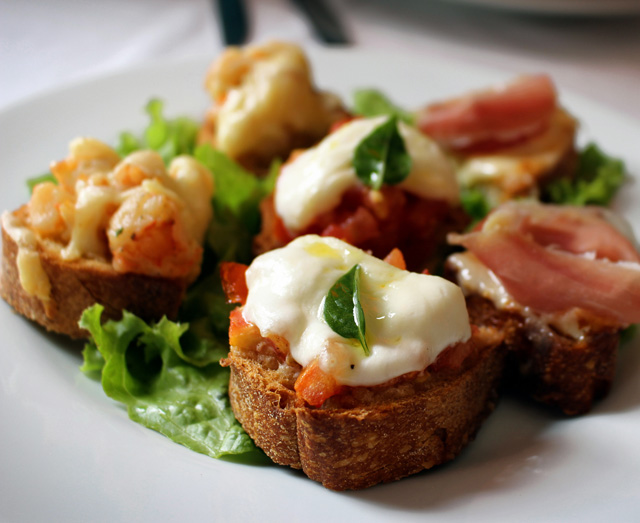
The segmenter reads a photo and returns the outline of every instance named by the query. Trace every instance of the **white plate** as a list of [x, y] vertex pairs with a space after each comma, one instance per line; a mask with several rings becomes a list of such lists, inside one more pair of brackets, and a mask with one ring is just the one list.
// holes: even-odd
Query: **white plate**
[[[612, 394], [587, 416], [566, 420], [531, 405], [505, 399], [468, 449], [452, 464], [393, 483], [358, 492], [334, 493], [309, 480], [300, 473], [276, 465], [258, 467], [212, 459], [190, 451], [129, 420], [123, 408], [105, 397], [99, 385], [79, 373], [79, 346], [45, 332], [15, 314], [4, 302], [0, 303], [0, 521], [232, 521], [237, 520], [292, 521], [352, 520], [357, 521], [574, 521], [631, 520], [640, 513], [640, 345], [638, 341], [621, 352], [619, 373]], [[13, 209], [28, 199], [24, 179], [45, 170], [50, 160], [65, 157], [68, 140], [78, 135], [92, 135], [112, 143], [121, 129], [141, 130], [146, 121], [142, 109], [151, 95], [165, 98], [167, 114], [201, 116], [208, 104], [200, 88], [208, 60], [161, 65], [129, 71], [51, 92], [5, 110], [0, 116], [0, 209]], [[410, 106], [508, 78], [503, 74], [447, 62], [400, 60], [395, 56], [351, 52], [325, 51], [312, 54], [319, 84], [348, 95], [355, 86], [378, 86], [403, 105]], [[630, 171], [640, 173], [639, 124], [578, 97], [565, 96], [562, 101], [583, 121], [584, 138], [593, 137], [607, 150], [626, 159]], [[640, 192], [636, 184], [627, 185], [616, 205], [640, 230]]]
[[571, 15], [611, 15], [616, 16], [627, 14], [640, 13], [640, 0], [443, 0], [445, 1], [503, 9], [508, 10], [528, 12], [542, 14]]

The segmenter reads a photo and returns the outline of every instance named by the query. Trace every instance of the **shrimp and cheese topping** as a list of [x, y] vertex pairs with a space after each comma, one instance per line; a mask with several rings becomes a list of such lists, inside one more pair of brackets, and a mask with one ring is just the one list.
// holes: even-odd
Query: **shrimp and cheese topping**
[[[302, 231], [319, 215], [336, 207], [347, 190], [360, 184], [352, 162], [355, 150], [361, 141], [388, 118], [383, 116], [372, 118], [354, 120], [344, 125], [324, 139], [319, 145], [306, 151], [284, 166], [278, 179], [275, 194], [275, 210], [290, 231]], [[398, 121], [398, 130], [404, 141], [408, 154], [411, 158], [411, 171], [405, 180], [398, 184], [399, 188], [422, 198], [443, 200], [455, 206], [459, 200], [458, 187], [452, 163], [441, 150], [438, 145], [415, 128]]]
[[69, 157], [50, 166], [57, 183], [46, 182], [36, 185], [26, 209], [23, 226], [31, 230], [39, 240], [67, 261], [90, 259], [110, 263], [117, 272], [142, 274], [159, 277], [195, 279], [199, 271], [204, 235], [212, 214], [210, 200], [214, 189], [211, 174], [195, 158], [178, 157], [166, 168], [160, 155], [152, 151], [135, 152], [122, 160], [111, 147], [92, 138], [79, 138], [71, 141]]
[[[262, 255], [255, 259], [246, 273], [248, 296], [241, 313], [245, 320], [259, 328], [261, 335], [282, 337], [288, 341], [290, 353], [294, 360], [304, 367], [318, 361], [321, 369], [334, 377], [339, 384], [351, 386], [368, 386], [380, 384], [409, 372], [425, 370], [448, 346], [468, 340], [471, 333], [464, 297], [457, 286], [439, 277], [401, 270], [338, 239], [309, 235], [298, 238], [285, 247]], [[366, 355], [358, 341], [342, 337], [329, 326], [323, 314], [327, 294], [334, 283], [357, 264], [360, 269], [360, 299], [366, 323], [366, 338], [370, 354]]]

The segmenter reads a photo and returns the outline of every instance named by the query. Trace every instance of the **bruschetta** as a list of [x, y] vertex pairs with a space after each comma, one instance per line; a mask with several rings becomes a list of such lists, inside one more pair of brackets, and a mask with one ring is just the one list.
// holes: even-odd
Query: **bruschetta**
[[136, 152], [123, 159], [110, 147], [95, 139], [81, 138], [71, 141], [69, 157], [50, 166], [56, 180], [36, 184], [28, 203], [17, 210], [2, 214], [3, 254], [1, 284], [2, 296], [17, 312], [39, 323], [49, 330], [75, 337], [86, 337], [77, 323], [83, 310], [96, 303], [104, 305], [107, 318], [118, 318], [125, 309], [147, 320], [158, 320], [164, 315], [175, 317], [186, 288], [199, 274], [204, 235], [212, 215], [211, 198], [213, 187], [212, 175], [192, 157], [176, 157], [167, 169], [159, 154], [151, 151]]
[[628, 224], [606, 209], [594, 207], [555, 206], [523, 201], [504, 204], [491, 213], [477, 228], [468, 234], [450, 236], [451, 243], [466, 247], [468, 251], [452, 255], [447, 262], [447, 271], [465, 292], [472, 323], [495, 326], [504, 332], [512, 364], [507, 372], [515, 386], [543, 403], [555, 406], [570, 415], [582, 414], [590, 410], [595, 400], [607, 394], [613, 380], [619, 336], [622, 329], [640, 321], [640, 255], [636, 241]]
[[[400, 269], [335, 238], [309, 235], [297, 238], [283, 248], [258, 256], [249, 267], [231, 263], [222, 268], [223, 285], [231, 301], [242, 304], [231, 314], [230, 354], [222, 363], [231, 369], [229, 392], [233, 412], [249, 435], [276, 463], [302, 469], [306, 475], [333, 490], [359, 489], [404, 477], [453, 459], [473, 438], [486, 416], [494, 409], [504, 356], [501, 333], [491, 327], [471, 328], [460, 288], [444, 279]], [[402, 257], [396, 252], [390, 260], [402, 265]]]
[[559, 103], [555, 88], [548, 75], [523, 75], [504, 85], [429, 105], [416, 112], [417, 126], [446, 149], [456, 161], [459, 182], [462, 189], [477, 189], [485, 196], [490, 205], [494, 206], [516, 197], [539, 197], [548, 183], [558, 178], [571, 178], [578, 160], [575, 145], [577, 122]]

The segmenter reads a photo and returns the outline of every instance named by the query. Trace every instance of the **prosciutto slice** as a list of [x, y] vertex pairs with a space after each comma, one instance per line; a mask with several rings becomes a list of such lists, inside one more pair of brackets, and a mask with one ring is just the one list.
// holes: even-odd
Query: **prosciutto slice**
[[461, 97], [430, 105], [418, 111], [417, 118], [417, 125], [419, 129], [441, 144], [451, 149], [462, 149], [485, 143], [506, 144], [528, 137], [544, 130], [548, 125], [557, 104], [556, 92], [551, 80], [546, 74], [520, 76], [512, 82], [498, 88], [474, 92]]
[[488, 268], [494, 273], [515, 301], [536, 311], [547, 313], [561, 313], [574, 308], [583, 309], [622, 325], [640, 322], [640, 256], [633, 242], [602, 217], [602, 211], [596, 209], [511, 202], [500, 207], [489, 216], [480, 230], [464, 235], [451, 235], [449, 242], [465, 246]]

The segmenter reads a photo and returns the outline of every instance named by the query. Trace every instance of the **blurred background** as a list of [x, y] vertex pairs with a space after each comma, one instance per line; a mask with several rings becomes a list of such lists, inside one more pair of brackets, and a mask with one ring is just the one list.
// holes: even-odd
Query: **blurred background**
[[[248, 43], [277, 38], [295, 41], [308, 47], [326, 45], [397, 51], [400, 60], [404, 54], [418, 55], [427, 62], [433, 56], [457, 62], [489, 66], [511, 73], [546, 71], [564, 88], [587, 96], [619, 111], [640, 118], [640, 0], [344, 0], [181, 0], [103, 0], [99, 2], [72, 0], [0, 0], [0, 108], [57, 85], [146, 62], [217, 55], [225, 44], [222, 10], [231, 21], [230, 38], [244, 37]], [[243, 10], [247, 29], [238, 28], [238, 2]], [[334, 43], [326, 43], [313, 26], [314, 22], [333, 39]], [[335, 22], [342, 29], [335, 38]]]

